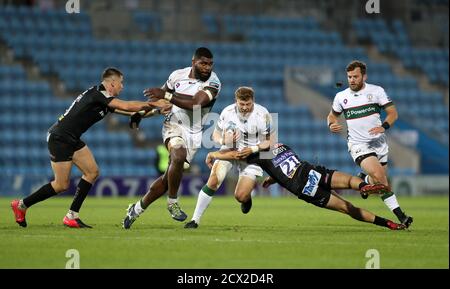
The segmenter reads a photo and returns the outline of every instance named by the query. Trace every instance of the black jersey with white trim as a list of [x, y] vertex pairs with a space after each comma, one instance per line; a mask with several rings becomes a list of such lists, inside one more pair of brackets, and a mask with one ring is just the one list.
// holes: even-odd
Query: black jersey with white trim
[[63, 115], [61, 115], [56, 123], [50, 127], [49, 132], [52, 133], [63, 136], [67, 136], [74, 139], [79, 139], [81, 135], [97, 122], [104, 118], [107, 114], [113, 110], [108, 107], [108, 105], [114, 97], [107, 94], [103, 85], [102, 85], [92, 87], [85, 91], [77, 97]]
[[[256, 153], [251, 155], [247, 158], [247, 162], [253, 164], [257, 164], [279, 184], [295, 195], [298, 195], [298, 192], [301, 191], [306, 183], [302, 171], [309, 170], [310, 164], [301, 160], [298, 156], [289, 146], [282, 144], [276, 144], [269, 152], [265, 152], [263, 158], [261, 158], [261, 153]], [[270, 153], [270, 157], [264, 157]]]

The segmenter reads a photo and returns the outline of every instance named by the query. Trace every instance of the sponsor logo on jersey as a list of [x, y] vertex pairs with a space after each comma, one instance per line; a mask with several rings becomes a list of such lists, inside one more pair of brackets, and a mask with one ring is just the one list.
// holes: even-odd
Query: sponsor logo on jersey
[[380, 113], [380, 107], [376, 104], [368, 104], [366, 105], [349, 108], [344, 110], [344, 115], [346, 119], [355, 119], [368, 116], [373, 114]]
[[303, 189], [302, 193], [311, 197], [313, 197], [316, 193], [318, 188], [321, 175], [320, 173], [314, 170], [311, 170], [308, 175], [308, 180], [306, 184]]

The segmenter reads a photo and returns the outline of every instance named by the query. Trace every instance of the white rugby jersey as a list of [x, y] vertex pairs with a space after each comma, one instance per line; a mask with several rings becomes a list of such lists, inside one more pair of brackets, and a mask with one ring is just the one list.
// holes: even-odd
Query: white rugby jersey
[[212, 108], [219, 93], [221, 88], [221, 84], [219, 79], [213, 71], [207, 81], [203, 81], [196, 79], [188, 78], [192, 68], [187, 66], [186, 68], [177, 70], [171, 73], [166, 83], [167, 88], [183, 96], [192, 97], [199, 91], [207, 87], [210, 87], [217, 90], [218, 92], [215, 98], [205, 107], [201, 108], [201, 116], [199, 111], [194, 111], [181, 108], [175, 105], [172, 106], [171, 114], [167, 117], [170, 117], [170, 122], [176, 122], [191, 133], [197, 133], [201, 131], [205, 118]]
[[336, 94], [332, 107], [333, 111], [339, 114], [344, 113], [348, 129], [348, 143], [364, 143], [376, 138], [380, 138], [380, 134], [374, 135], [369, 135], [369, 130], [382, 124], [380, 116], [381, 109], [394, 104], [380, 86], [365, 83], [365, 87], [356, 93], [349, 88]]
[[240, 137], [237, 143], [237, 148], [241, 149], [245, 147], [256, 145], [267, 138], [265, 137], [274, 130], [271, 117], [267, 109], [260, 105], [255, 103], [253, 111], [249, 115], [244, 118], [239, 112], [236, 104], [228, 105], [222, 112], [220, 116], [216, 127], [219, 132], [227, 131], [228, 129], [239, 130], [240, 134]]

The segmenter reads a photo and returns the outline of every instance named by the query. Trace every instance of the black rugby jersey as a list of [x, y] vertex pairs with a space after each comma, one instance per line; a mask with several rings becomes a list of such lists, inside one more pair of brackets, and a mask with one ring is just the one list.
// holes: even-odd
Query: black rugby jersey
[[105, 91], [104, 85], [102, 85], [92, 87], [85, 91], [77, 97], [63, 115], [61, 115], [57, 122], [48, 130], [52, 133], [63, 136], [67, 136], [74, 139], [79, 139], [83, 133], [87, 131], [91, 126], [105, 117], [108, 112], [114, 111], [108, 107], [108, 105], [114, 97], [107, 97], [100, 91]]
[[[306, 182], [305, 182], [303, 177], [305, 170], [309, 170], [310, 164], [301, 160], [291, 148], [283, 144], [278, 144], [268, 152], [264, 152], [252, 154], [247, 158], [247, 162], [253, 164], [257, 164], [279, 184], [295, 195], [298, 195], [298, 192], [302, 190]], [[270, 153], [270, 157], [265, 158], [261, 158], [261, 153], [268, 154]]]

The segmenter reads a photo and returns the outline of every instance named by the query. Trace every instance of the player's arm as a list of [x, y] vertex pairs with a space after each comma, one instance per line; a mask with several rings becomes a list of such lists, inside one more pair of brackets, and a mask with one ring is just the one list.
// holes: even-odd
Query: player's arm
[[165, 91], [164, 89], [158, 88], [151, 88], [144, 91], [144, 95], [152, 99], [164, 99], [177, 106], [184, 109], [192, 110], [194, 106], [199, 106], [203, 107], [207, 105], [217, 96], [218, 90], [210, 87], [207, 87], [202, 90], [198, 91], [192, 98], [177, 94], [176, 92]]
[[262, 184], [262, 185], [264, 188], [268, 188], [271, 185], [277, 182], [270, 176], [269, 176], [265, 178]]
[[116, 111], [116, 110], [132, 112], [138, 112], [143, 110], [148, 111], [155, 107], [152, 103], [153, 102], [132, 101], [127, 101], [121, 100], [117, 98], [114, 98], [109, 102], [108, 107]]
[[329, 128], [331, 132], [336, 133], [340, 133], [343, 128], [343, 127], [339, 122], [339, 120], [340, 114], [331, 109], [327, 117], [327, 123]]
[[222, 150], [208, 153], [205, 162], [209, 168], [212, 168], [213, 164], [215, 159], [224, 160], [237, 160], [238, 158], [238, 153], [236, 150], [228, 149], [226, 150]]
[[381, 126], [377, 127], [375, 127], [369, 130], [369, 133], [373, 135], [376, 134], [383, 133], [393, 125], [398, 118], [398, 113], [395, 106], [391, 101], [388, 105], [384, 106], [385, 111], [386, 113], [386, 117], [384, 121]]

